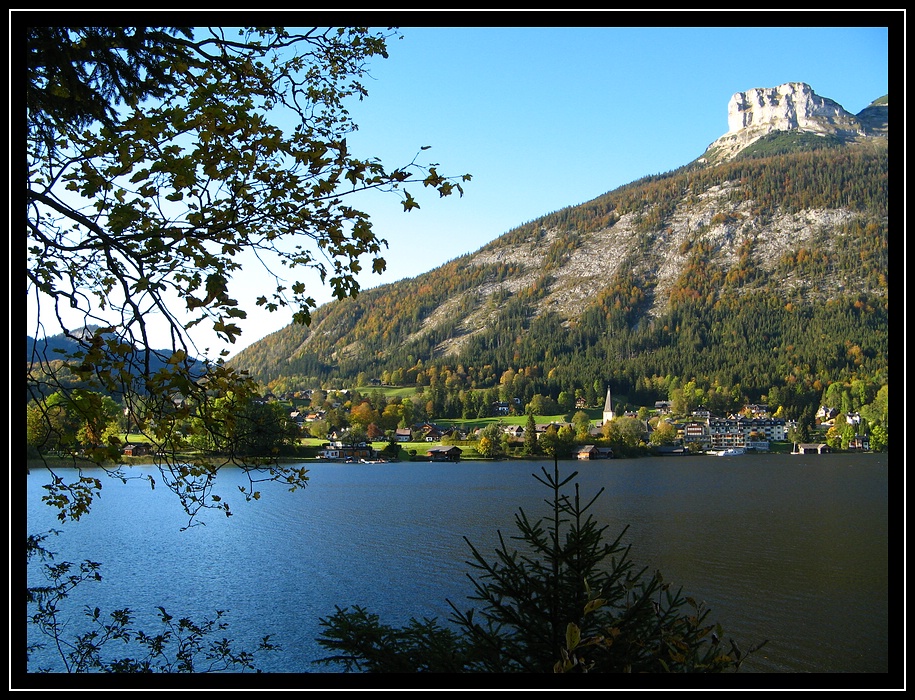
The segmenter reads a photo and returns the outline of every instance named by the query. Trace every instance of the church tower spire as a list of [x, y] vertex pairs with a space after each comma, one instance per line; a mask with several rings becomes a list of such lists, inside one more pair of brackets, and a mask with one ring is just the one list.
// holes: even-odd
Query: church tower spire
[[615, 418], [615, 414], [614, 414], [610, 389], [608, 388], [604, 407], [603, 412], [603, 422], [607, 423], [611, 421]]

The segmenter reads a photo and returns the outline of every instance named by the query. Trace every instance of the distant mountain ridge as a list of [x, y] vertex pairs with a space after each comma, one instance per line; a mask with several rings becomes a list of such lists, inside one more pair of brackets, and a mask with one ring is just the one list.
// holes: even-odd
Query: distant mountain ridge
[[[367, 290], [354, 299], [335, 301], [316, 310], [310, 327], [291, 325], [246, 348], [228, 362], [266, 383], [285, 377], [354, 378], [360, 371], [372, 376], [440, 363], [489, 366], [500, 372], [513, 366], [538, 364], [545, 372], [564, 373], [575, 362], [592, 374], [620, 372], [676, 364], [683, 337], [656, 333], [673, 323], [705, 338], [695, 348], [729, 345], [714, 329], [755, 303], [773, 309], [774, 336], [788, 335], [793, 308], [816, 317], [836, 299], [872, 314], [865, 317], [870, 354], [880, 359], [887, 308], [887, 99], [886, 95], [855, 116], [800, 82], [736, 94], [729, 103], [730, 130], [691, 163], [669, 173], [643, 178], [585, 203], [554, 212], [512, 230], [479, 249], [420, 276]], [[784, 378], [792, 343], [784, 340], [758, 382]], [[602, 353], [621, 357], [627, 364], [601, 370], [596, 364]], [[842, 322], [830, 333], [851, 335]]]
[[[90, 339], [99, 326], [89, 326], [72, 332], [72, 338], [62, 333], [37, 340], [27, 335], [27, 363], [35, 362], [38, 357], [44, 363], [61, 360], [70, 355], [83, 349], [78, 342], [80, 338]], [[168, 358], [173, 354], [173, 350], [157, 349], [150, 352], [150, 369], [154, 373], [166, 366]], [[197, 362], [193, 371], [196, 374], [203, 374], [203, 364]], [[135, 358], [127, 358], [137, 363], [141, 356], [138, 352]]]
[[37, 351], [49, 360], [77, 351], [79, 347], [78, 338], [89, 338], [98, 326], [88, 326], [72, 333], [75, 337], [71, 338], [62, 333], [38, 341], [27, 335], [27, 357], [29, 361]]

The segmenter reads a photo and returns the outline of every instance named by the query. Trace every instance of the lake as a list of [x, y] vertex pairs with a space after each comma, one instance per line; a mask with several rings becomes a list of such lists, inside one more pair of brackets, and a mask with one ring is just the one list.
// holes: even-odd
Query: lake
[[[174, 494], [140, 481], [104, 481], [103, 494], [82, 521], [61, 526], [52, 510], [39, 501], [48, 473], [34, 470], [28, 477], [28, 533], [59, 527], [64, 531], [46, 543], [59, 560], [102, 562], [102, 582], [84, 584], [71, 599], [73, 625], [80, 622], [82, 604], [98, 605], [106, 612], [129, 605], [151, 630], [159, 604], [172, 614], [200, 620], [218, 610], [228, 610], [229, 636], [252, 648], [267, 633], [284, 651], [260, 657], [259, 666], [268, 672], [323, 672], [311, 662], [325, 654], [313, 640], [321, 633], [318, 621], [340, 606], [361, 605], [395, 627], [414, 617], [449, 617], [448, 598], [463, 608], [471, 607], [467, 538], [483, 552], [492, 552], [499, 531], [514, 535], [514, 516], [520, 506], [531, 516], [545, 515], [548, 490], [530, 475], [552, 466], [551, 460], [368, 465], [311, 463], [309, 487], [292, 494], [279, 485], [266, 485], [261, 500], [246, 503], [236, 489], [244, 477], [238, 469], [221, 472], [218, 491], [232, 504], [233, 517], [206, 512], [204, 525], [181, 531], [187, 520]], [[559, 463], [563, 475], [577, 469], [583, 497], [605, 489], [593, 512], [612, 538], [628, 525], [623, 542], [632, 544], [631, 557], [636, 564], [660, 570], [666, 580], [711, 608], [711, 616], [744, 649], [766, 638], [770, 643], [748, 660], [740, 673], [888, 672], [888, 484], [887, 455], [764, 455], [671, 457]], [[39, 656], [31, 664], [50, 664], [54, 657]], [[157, 472], [152, 467], [132, 468], [131, 473]]]

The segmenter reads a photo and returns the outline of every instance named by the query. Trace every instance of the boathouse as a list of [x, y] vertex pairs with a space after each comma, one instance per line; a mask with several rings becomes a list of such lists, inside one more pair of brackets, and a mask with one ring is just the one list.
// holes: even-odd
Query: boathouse
[[459, 461], [462, 450], [455, 446], [437, 446], [429, 449], [426, 453], [430, 460], [431, 461], [448, 461], [455, 462]]
[[799, 443], [797, 446], [797, 454], [822, 454], [831, 451], [827, 443]]
[[609, 459], [613, 457], [612, 449], [604, 447], [598, 447], [594, 445], [585, 445], [580, 448], [577, 453], [577, 460]]

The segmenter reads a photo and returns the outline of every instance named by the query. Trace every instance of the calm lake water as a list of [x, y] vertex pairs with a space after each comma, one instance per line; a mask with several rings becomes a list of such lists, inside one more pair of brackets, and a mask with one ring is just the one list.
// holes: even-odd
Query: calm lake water
[[[236, 488], [243, 476], [237, 469], [221, 473], [219, 492], [229, 499], [234, 515], [205, 514], [206, 525], [180, 531], [187, 521], [174, 494], [140, 481], [105, 481], [102, 495], [82, 521], [62, 526], [62, 534], [47, 541], [58, 560], [102, 562], [103, 582], [84, 584], [71, 599], [70, 624], [81, 625], [82, 605], [90, 603], [108, 611], [129, 605], [152, 630], [157, 607], [198, 621], [218, 610], [228, 610], [229, 636], [252, 648], [268, 633], [284, 650], [260, 657], [259, 667], [272, 672], [321, 672], [328, 669], [311, 663], [324, 654], [314, 640], [320, 633], [319, 618], [331, 615], [337, 606], [361, 605], [396, 627], [415, 617], [449, 617], [448, 598], [463, 608], [471, 607], [467, 538], [483, 552], [492, 552], [499, 531], [514, 535], [514, 515], [520, 506], [530, 515], [545, 515], [548, 490], [530, 475], [553, 466], [551, 461], [509, 462], [407, 463], [384, 465], [312, 464], [309, 487], [292, 494], [280, 486], [267, 486], [260, 501], [245, 503]], [[605, 488], [593, 511], [614, 538], [627, 524], [634, 562], [661, 571], [665, 579], [712, 609], [711, 616], [743, 649], [766, 638], [771, 642], [748, 661], [740, 672], [888, 672], [888, 484], [886, 455], [834, 455], [812, 456], [747, 455], [738, 457], [649, 458], [590, 462], [559, 462], [563, 475], [577, 469], [583, 497]], [[48, 473], [34, 471], [28, 478], [28, 533], [61, 527], [52, 510], [39, 502]], [[53, 656], [35, 656], [28, 670], [53, 663]]]

